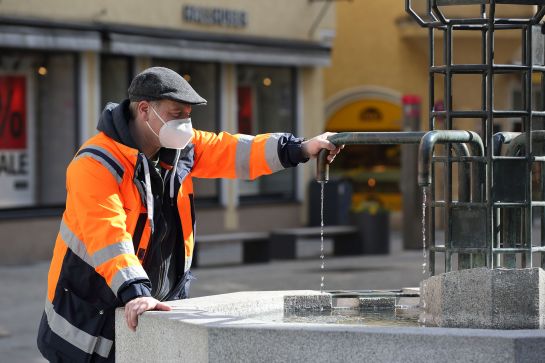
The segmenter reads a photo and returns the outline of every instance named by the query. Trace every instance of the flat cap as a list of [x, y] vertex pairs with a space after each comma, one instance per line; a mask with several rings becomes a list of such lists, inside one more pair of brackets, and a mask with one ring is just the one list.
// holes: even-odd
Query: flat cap
[[157, 100], [168, 99], [179, 102], [195, 105], [207, 104], [207, 101], [198, 94], [181, 75], [170, 69], [163, 67], [151, 67], [138, 74], [132, 81], [128, 89], [128, 94], [130, 101]]

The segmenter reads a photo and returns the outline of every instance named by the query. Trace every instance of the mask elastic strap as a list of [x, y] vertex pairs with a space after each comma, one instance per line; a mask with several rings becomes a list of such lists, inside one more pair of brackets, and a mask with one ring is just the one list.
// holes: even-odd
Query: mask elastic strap
[[166, 123], [158, 113], [157, 113], [153, 107], [152, 108], [150, 104], [150, 107], [155, 114], [161, 121], [165, 126], [166, 124]]
[[[150, 107], [155, 114], [160, 120], [163, 124], [164, 125], [166, 125], [165, 121], [162, 118], [155, 110], [150, 104]], [[156, 135], [158, 139], [160, 139], [159, 135], [155, 132], [149, 123], [149, 121], [146, 121], [146, 123], [149, 129]]]
[[144, 156], [144, 160], [143, 164], [144, 168], [146, 193], [146, 199], [147, 215], [151, 228], [152, 234], [154, 230], [154, 224], [153, 219], [154, 209], [153, 196], [151, 186], [151, 181], [148, 162], [147, 157]]
[[159, 140], [159, 135], [153, 130], [148, 121], [146, 121], [146, 123], [149, 128], [153, 133], [154, 134], [156, 135]]

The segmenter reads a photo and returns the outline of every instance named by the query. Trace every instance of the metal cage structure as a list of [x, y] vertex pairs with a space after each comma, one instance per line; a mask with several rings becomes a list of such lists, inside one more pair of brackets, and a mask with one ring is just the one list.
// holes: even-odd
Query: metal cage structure
[[[451, 143], [432, 151], [430, 163], [430, 185], [426, 203], [425, 236], [428, 246], [428, 271], [435, 276], [440, 257], [444, 256], [444, 272], [484, 266], [491, 268], [545, 267], [545, 158], [544, 154], [545, 134], [545, 87], [544, 29], [540, 23], [545, 13], [545, 0], [425, 0], [425, 12], [418, 13], [414, 7], [414, 0], [406, 0], [406, 10], [419, 25], [429, 30], [429, 131], [455, 130], [456, 119], [465, 119], [475, 123], [474, 129], [483, 141], [484, 150], [482, 155], [472, 153], [468, 156], [453, 152]], [[495, 103], [494, 87], [496, 75], [510, 75], [521, 78], [522, 109], [498, 110]], [[472, 75], [481, 81], [474, 85], [481, 88], [480, 109], [458, 110], [453, 107], [453, 79], [459, 75]], [[495, 59], [495, 34], [502, 30], [521, 31], [521, 64], [496, 64]], [[453, 37], [463, 32], [476, 32], [481, 45], [480, 64], [456, 64], [453, 60]], [[532, 15], [525, 18], [508, 18], [496, 16], [497, 7], [504, 5], [528, 6]], [[475, 5], [475, 17], [448, 17], [445, 13], [459, 5]], [[500, 121], [515, 118], [521, 125], [521, 132], [494, 132]], [[435, 85], [438, 78], [443, 78], [444, 109], [436, 107]], [[532, 97], [534, 86], [531, 79], [541, 79], [541, 109], [537, 110]], [[458, 177], [457, 190], [453, 187], [453, 169], [471, 169], [469, 182]], [[533, 241], [533, 214], [540, 217], [539, 241]], [[436, 235], [437, 218], [443, 218], [444, 238]], [[442, 50], [442, 65], [436, 61], [436, 51]], [[442, 44], [437, 47], [436, 38], [442, 38]]]

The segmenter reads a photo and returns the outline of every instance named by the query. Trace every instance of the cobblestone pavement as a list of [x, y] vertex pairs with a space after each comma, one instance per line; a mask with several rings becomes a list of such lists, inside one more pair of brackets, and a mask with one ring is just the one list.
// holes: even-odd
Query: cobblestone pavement
[[[218, 265], [219, 260], [235, 262], [240, 259], [240, 247], [232, 246], [202, 251], [200, 258], [203, 265], [208, 261], [209, 266], [195, 269], [194, 273], [197, 278], [192, 285], [191, 292], [192, 297], [250, 290], [268, 290], [319, 289], [321, 272], [319, 257], [320, 241], [310, 241], [298, 243], [299, 259], [294, 261], [276, 261], [266, 264], [242, 265]], [[32, 265], [5, 267], [0, 267], [0, 361], [15, 363], [45, 362], [36, 348], [36, 334], [44, 303], [49, 262], [43, 262]], [[325, 264], [325, 290], [336, 290], [398, 289], [402, 287], [416, 286], [423, 277], [421, 265], [423, 261], [421, 251], [402, 251], [400, 236], [394, 232], [391, 239], [391, 253], [387, 255], [333, 258], [326, 255]], [[331, 244], [326, 242], [326, 252], [331, 250]]]

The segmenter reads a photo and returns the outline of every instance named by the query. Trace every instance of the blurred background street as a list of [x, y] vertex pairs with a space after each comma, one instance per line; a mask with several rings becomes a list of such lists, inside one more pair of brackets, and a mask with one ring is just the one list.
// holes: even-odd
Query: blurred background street
[[[129, 82], [147, 67], [162, 66], [176, 70], [209, 103], [194, 107], [191, 116], [194, 128], [218, 133], [255, 134], [286, 132], [308, 139], [324, 132], [392, 132], [455, 128], [484, 133], [482, 118], [444, 119], [446, 83], [452, 88], [452, 105], [455, 110], [481, 110], [482, 104], [481, 75], [460, 74], [450, 80], [439, 71], [430, 86], [428, 33], [405, 12], [405, 0], [163, 0], [152, 4], [142, 0], [76, 2], [65, 0], [0, 0], [0, 362], [42, 362], [35, 344], [38, 324], [44, 305], [48, 268], [66, 200], [66, 168], [84, 141], [97, 133], [96, 125], [106, 104], [126, 100]], [[278, 230], [291, 231], [320, 225], [320, 187], [315, 181], [315, 161], [253, 180], [195, 179], [193, 193], [198, 232], [196, 236], [199, 263], [191, 291], [193, 297], [249, 290], [320, 289], [320, 244], [314, 232], [297, 242], [296, 259], [244, 265], [242, 244], [231, 236], [262, 235], [260, 242], [268, 242], [268, 235]], [[330, 168], [331, 180], [325, 185], [325, 225], [352, 229], [352, 256], [333, 257], [333, 242], [326, 240], [325, 290], [397, 289], [417, 285], [422, 278], [422, 193], [417, 184], [417, 145], [356, 145], [345, 148]], [[450, 224], [443, 200], [459, 201], [457, 166], [445, 167], [439, 162], [435, 167], [432, 215], [437, 239], [426, 243], [445, 244], [441, 232]], [[494, 75], [494, 109], [523, 109], [523, 81], [513, 73]], [[523, 57], [521, 33], [503, 29], [495, 34], [494, 61], [518, 69]], [[452, 49], [455, 64], [481, 63], [481, 32], [462, 36], [453, 38]], [[502, 6], [495, 15], [523, 19], [534, 13], [536, 6]], [[536, 73], [525, 79], [533, 85], [531, 98], [536, 110], [544, 110], [542, 80]], [[494, 132], [522, 131], [522, 117], [504, 117], [492, 126]], [[435, 32], [434, 65], [439, 69], [446, 61], [441, 50], [446, 32]], [[456, 6], [445, 10], [451, 17], [469, 17], [480, 7]], [[426, 11], [427, 0], [412, 0], [415, 10]], [[436, 260], [441, 264], [446, 254], [439, 252]], [[207, 238], [216, 242], [198, 244]]]

